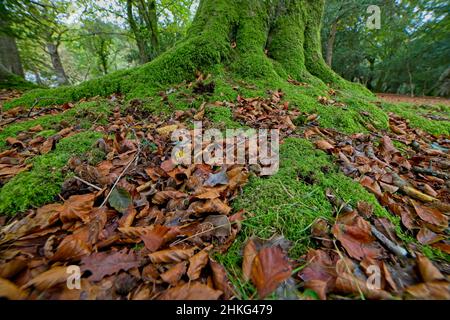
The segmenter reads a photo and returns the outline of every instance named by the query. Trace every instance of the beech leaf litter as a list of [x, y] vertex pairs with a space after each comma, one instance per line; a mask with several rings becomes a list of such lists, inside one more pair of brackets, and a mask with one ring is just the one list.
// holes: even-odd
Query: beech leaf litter
[[[205, 164], [177, 165], [170, 159], [174, 145], [170, 135], [177, 129], [189, 129], [189, 121], [205, 120], [205, 104], [198, 110], [178, 111], [169, 119], [151, 115], [142, 116], [116, 107], [108, 125], [94, 128], [104, 136], [96, 144], [107, 156], [95, 166], [80, 158], [71, 158], [66, 169], [74, 173], [64, 183], [60, 201], [27, 211], [3, 222], [0, 228], [0, 297], [11, 299], [215, 299], [240, 298], [225, 268], [215, 258], [216, 254], [226, 252], [238, 235], [248, 212], [233, 210], [232, 203], [255, 171], [246, 165], [209, 166]], [[450, 299], [449, 263], [436, 263], [423, 256], [415, 244], [401, 241], [392, 219], [376, 216], [370, 203], [361, 202], [354, 208], [339, 198], [332, 189], [326, 191], [326, 197], [334, 207], [335, 219], [316, 218], [309, 231], [315, 245], [302, 257], [289, 257], [290, 242], [279, 235], [266, 240], [254, 237], [248, 238], [242, 249], [242, 281], [252, 283], [258, 293], [252, 298], [313, 299], [311, 295], [301, 293], [311, 290], [318, 299], [345, 299], [349, 297], [361, 299]], [[404, 232], [416, 239], [418, 244], [430, 246], [450, 255], [448, 228], [450, 208], [449, 158], [450, 142], [447, 137], [437, 137], [409, 127], [408, 122], [394, 114], [390, 115], [390, 132], [379, 131], [350, 135], [319, 127], [315, 120], [319, 117], [290, 109], [281, 91], [274, 91], [269, 98], [246, 98], [239, 96], [235, 102], [217, 102], [211, 106], [226, 106], [232, 109], [234, 119], [250, 127], [279, 129], [283, 137], [296, 135], [311, 140], [317, 148], [333, 156], [344, 174], [351, 177], [374, 195], [381, 205], [400, 221]], [[6, 140], [7, 149], [0, 154], [0, 185], [4, 184], [19, 173], [31, 169], [30, 158], [51, 152], [60, 140], [81, 131], [78, 127], [66, 126], [51, 137], [35, 136], [44, 129], [39, 125]], [[3, 114], [2, 124], [51, 112], [62, 112], [73, 106], [67, 104], [49, 109], [23, 110], [13, 109]], [[78, 267], [81, 277], [79, 291], [68, 288], [69, 267]], [[328, 108], [343, 107], [338, 102], [319, 96], [318, 101]], [[116, 95], [109, 98], [116, 104], [123, 103], [121, 96]], [[408, 148], [399, 150], [394, 141], [401, 141]], [[197, 90], [214, 90], [213, 86], [203, 88], [196, 85]], [[293, 85], [308, 86], [290, 79]]]

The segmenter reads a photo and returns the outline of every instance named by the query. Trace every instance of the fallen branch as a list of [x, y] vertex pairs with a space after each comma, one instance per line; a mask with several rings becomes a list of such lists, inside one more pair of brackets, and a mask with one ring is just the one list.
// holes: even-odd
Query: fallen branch
[[[137, 165], [139, 160], [139, 156], [142, 150], [141, 149], [141, 144], [139, 141], [138, 148], [138, 149], [135, 156], [133, 158], [126, 166], [119, 176], [117, 178], [111, 189], [105, 198], [103, 202], [100, 207], [101, 208], [106, 204], [111, 194], [117, 185], [120, 180], [129, 168], [133, 162]], [[135, 137], [137, 137], [136, 133], [134, 129], [130, 129], [133, 131]]]
[[398, 187], [403, 193], [417, 200], [419, 200], [425, 202], [434, 202], [438, 201], [437, 199], [421, 192], [413, 187], [396, 173], [388, 168], [386, 168], [386, 171], [392, 174], [393, 180], [394, 185]]
[[399, 246], [390, 240], [382, 233], [372, 225], [371, 226], [371, 231], [373, 235], [391, 251], [398, 256], [403, 257], [407, 257], [408, 253], [408, 251], [402, 247]]
[[122, 178], [131, 165], [131, 164], [137, 160], [139, 155], [139, 151], [138, 151], [135, 156], [127, 165], [121, 173], [117, 178], [112, 187], [105, 198], [100, 207], [101, 208], [106, 204], [111, 194], [116, 187], [121, 178]]
[[424, 175], [429, 175], [446, 180], [450, 180], [450, 174], [444, 172], [438, 171], [436, 171], [430, 168], [414, 167], [413, 166], [413, 171], [417, 173], [426, 174]]

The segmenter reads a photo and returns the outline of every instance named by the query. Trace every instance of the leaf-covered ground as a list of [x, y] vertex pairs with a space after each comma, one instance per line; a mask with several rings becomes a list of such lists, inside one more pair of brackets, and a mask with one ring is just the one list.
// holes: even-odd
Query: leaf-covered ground
[[[216, 83], [201, 76], [195, 82], [182, 84], [144, 99], [126, 99], [120, 95], [38, 108], [39, 100], [29, 106], [10, 108], [2, 113], [0, 137], [0, 212], [5, 215], [0, 218], [0, 296], [12, 299], [241, 299], [269, 298], [326, 299], [369, 299], [428, 298], [449, 299], [449, 249], [448, 234], [449, 194], [449, 121], [430, 118], [401, 106], [380, 104], [379, 108], [331, 90], [315, 96], [308, 85], [291, 81], [280, 90], [264, 92], [251, 85]], [[280, 171], [272, 177], [259, 177], [259, 166], [174, 166], [170, 159], [173, 146], [169, 133], [178, 128], [192, 129], [192, 120], [203, 120], [205, 128], [279, 128], [282, 134]], [[66, 283], [68, 265], [79, 265], [83, 274], [80, 290], [68, 290]], [[381, 281], [377, 289], [367, 284], [375, 266], [380, 269]], [[3, 91], [1, 100], [16, 98], [19, 93]], [[438, 109], [430, 108], [430, 114], [445, 116]], [[308, 92], [308, 96], [298, 93], [299, 88]], [[430, 129], [432, 135], [417, 128]], [[396, 112], [388, 116], [385, 110]]]

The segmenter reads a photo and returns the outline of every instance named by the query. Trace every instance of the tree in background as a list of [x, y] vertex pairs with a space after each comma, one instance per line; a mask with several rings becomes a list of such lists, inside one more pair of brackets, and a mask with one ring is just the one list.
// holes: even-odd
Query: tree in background
[[22, 0], [6, 0], [5, 6], [9, 16], [13, 18], [13, 24], [12, 29], [20, 38], [31, 39], [41, 47], [49, 56], [58, 84], [63, 86], [70, 83], [63, 66], [59, 51], [63, 35], [69, 30], [62, 21], [67, 19], [70, 2], [65, 0], [42, 0], [38, 1]]
[[0, 1], [0, 63], [2, 66], [3, 74], [10, 73], [24, 78], [24, 73], [21, 60], [17, 46], [16, 41], [16, 35], [13, 31], [11, 27], [11, 21], [12, 17], [9, 15], [4, 3]]
[[[348, 80], [360, 82], [372, 90], [379, 92], [388, 92], [415, 95], [424, 95], [431, 94], [448, 96], [450, 91], [448, 78], [450, 73], [450, 43], [449, 38], [450, 30], [450, 5], [448, 1], [440, 0], [419, 0], [379, 1], [350, 1], [344, 2], [340, 0], [329, 0], [324, 18], [323, 41], [323, 47], [327, 55], [327, 60], [338, 73]], [[375, 30], [368, 29], [366, 25], [367, 17], [366, 10], [370, 3], [380, 6], [382, 15], [382, 22], [381, 29]]]

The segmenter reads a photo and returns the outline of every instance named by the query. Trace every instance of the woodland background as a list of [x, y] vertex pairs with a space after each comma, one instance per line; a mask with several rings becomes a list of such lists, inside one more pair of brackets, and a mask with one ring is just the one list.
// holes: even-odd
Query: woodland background
[[[173, 46], [185, 36], [198, 6], [198, 0], [78, 0], [74, 1], [58, 0], [20, 1], [8, 0], [1, 3], [0, 48], [0, 61], [6, 69], [38, 85], [51, 87], [79, 83], [119, 70], [139, 65], [150, 61]], [[443, 0], [328, 0], [326, 6], [322, 31], [323, 55], [335, 71], [348, 80], [361, 83], [374, 92], [385, 92], [420, 96], [425, 95], [450, 96], [450, 2]], [[378, 5], [381, 9], [381, 29], [368, 30], [366, 23], [369, 15], [366, 11], [369, 5]]]

